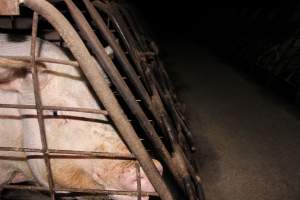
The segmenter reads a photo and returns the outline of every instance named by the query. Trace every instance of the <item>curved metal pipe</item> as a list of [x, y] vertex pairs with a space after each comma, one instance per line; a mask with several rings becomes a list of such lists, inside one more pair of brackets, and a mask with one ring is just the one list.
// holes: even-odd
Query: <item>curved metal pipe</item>
[[53, 26], [63, 39], [74, 56], [79, 63], [84, 74], [89, 81], [97, 96], [101, 101], [108, 112], [112, 120], [116, 126], [120, 134], [125, 141], [131, 151], [137, 158], [153, 186], [163, 200], [172, 200], [173, 198], [168, 188], [159, 173], [136, 133], [132, 126], [128, 121], [126, 116], [106, 82], [102, 76], [97, 66], [93, 61], [92, 57], [79, 36], [72, 26], [60, 12], [46, 0], [24, 0], [24, 5], [33, 10], [42, 16]]

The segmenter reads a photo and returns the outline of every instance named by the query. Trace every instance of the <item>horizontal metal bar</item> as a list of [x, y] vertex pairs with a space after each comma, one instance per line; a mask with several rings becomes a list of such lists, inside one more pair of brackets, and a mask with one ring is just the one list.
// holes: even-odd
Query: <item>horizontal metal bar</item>
[[[100, 110], [87, 108], [79, 108], [71, 107], [53, 106], [41, 106], [42, 110], [48, 110], [63, 111], [80, 112], [86, 113], [90, 113], [99, 114], [108, 115], [108, 112], [104, 110]], [[25, 109], [36, 109], [36, 106], [34, 105], [29, 105], [11, 104], [0, 104], [0, 108], [8, 108]]]
[[[55, 191], [62, 192], [76, 192], [93, 193], [97, 194], [118, 195], [122, 195], [137, 196], [138, 194], [138, 192], [134, 191], [130, 191], [112, 190], [105, 190], [87, 189], [83, 189], [71, 188], [63, 189], [55, 188]], [[141, 192], [142, 196], [158, 196], [158, 194], [154, 192]]]
[[[113, 195], [120, 195], [137, 196], [139, 192], [135, 191], [131, 191], [115, 190], [107, 190], [93, 189], [89, 189], [69, 188], [53, 188], [53, 189], [56, 193], [65, 192], [84, 193], [94, 194]], [[38, 186], [16, 185], [5, 185], [1, 188], [10, 189], [24, 190], [41, 191], [48, 191], [50, 190], [46, 187]], [[158, 196], [158, 194], [154, 192], [141, 192], [141, 195], [144, 196]]]
[[0, 186], [4, 189], [10, 189], [25, 190], [41, 191], [49, 191], [49, 189], [45, 187], [39, 186], [29, 186], [21, 185], [23, 186], [19, 185], [2, 185], [4, 186]]
[[[79, 63], [76, 61], [63, 60], [59, 59], [47, 58], [38, 57], [34, 60], [37, 62], [40, 62], [55, 63], [59, 64], [68, 65], [76, 67], [79, 67]], [[17, 60], [26, 61], [30, 62], [31, 60], [31, 56], [0, 56], [2, 58], [13, 59]]]
[[[84, 151], [64, 150], [60, 150], [50, 149], [44, 153], [51, 157], [49, 158], [56, 159], [68, 158], [73, 159], [100, 159], [98, 158], [105, 159], [109, 159], [128, 160], [136, 160], [136, 158], [131, 154], [110, 153], [106, 152], [102, 152]], [[0, 147], [0, 151], [24, 152], [31, 153], [43, 153], [42, 149], [27, 148], [9, 147]], [[5, 159], [14, 158], [21, 159], [21, 157], [17, 156], [1, 156], [0, 159]], [[41, 159], [43, 155], [34, 155], [33, 159], [34, 158], [37, 158], [41, 157]]]

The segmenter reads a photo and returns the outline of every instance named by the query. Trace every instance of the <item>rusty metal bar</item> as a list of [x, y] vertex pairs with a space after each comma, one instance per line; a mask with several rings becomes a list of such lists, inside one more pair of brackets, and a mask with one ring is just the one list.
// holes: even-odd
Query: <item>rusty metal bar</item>
[[158, 61], [158, 70], [156, 70], [163, 78], [166, 81], [159, 80], [159, 82], [155, 80], [157, 87], [164, 103], [171, 114], [174, 121], [176, 122], [178, 130], [182, 129], [185, 137], [187, 140], [189, 144], [190, 149], [192, 152], [196, 151], [193, 140], [193, 137], [188, 127], [187, 126], [182, 114], [179, 109], [176, 105], [175, 101], [177, 101], [176, 96], [175, 94], [172, 95], [171, 93], [174, 89], [171, 84], [168, 76], [167, 75], [161, 62]]
[[141, 200], [142, 196], [141, 185], [141, 181], [140, 168], [140, 164], [139, 166], [138, 161], [135, 166], [136, 167], [136, 171], [137, 185], [137, 190], [138, 194], [137, 196], [137, 200]]
[[[105, 159], [111, 159], [130, 160], [136, 160], [136, 158], [131, 154], [110, 153], [106, 152], [101, 152], [83, 151], [65, 150], [61, 150], [49, 149], [47, 153], [49, 156], [49, 158], [66, 158], [70, 157], [75, 158], [83, 158], [96, 159], [100, 158]], [[0, 147], [0, 151], [4, 151], [23, 152], [28, 152], [43, 153], [42, 149], [29, 148], [9, 147]]]
[[[37, 63], [41, 62], [54, 63], [68, 65], [76, 67], [79, 67], [79, 65], [77, 61], [59, 60], [61, 59], [46, 58], [38, 57], [35, 59]], [[2, 56], [0, 55], [1, 58], [5, 58], [18, 60], [25, 61], [31, 61], [31, 57], [29, 56]]]
[[134, 49], [141, 50], [143, 49], [139, 49], [139, 45], [138, 44], [134, 38], [135, 37], [131, 34], [129, 29], [128, 28], [127, 24], [118, 8], [115, 6], [112, 5], [114, 4], [112, 1], [110, 8], [117, 20], [120, 25], [120, 26], [123, 31], [125, 36], [129, 42], [130, 46], [134, 46]]
[[[128, 9], [124, 8], [124, 4], [120, 5], [114, 2], [111, 2], [112, 6], [110, 6], [111, 7], [114, 7], [109, 9], [114, 10], [118, 10], [120, 14], [121, 13], [123, 14], [125, 21], [131, 22], [130, 28], [134, 30], [136, 30], [133, 24], [134, 21], [136, 21], [132, 19], [135, 18], [131, 16]], [[165, 72], [164, 68], [161, 63], [157, 57], [157, 53], [153, 53], [155, 52], [159, 52], [156, 50], [153, 52], [149, 52], [151, 53], [145, 52], [139, 53], [139, 55], [143, 55], [145, 54], [152, 57], [156, 58], [155, 60], [158, 60], [157, 62], [158, 68], [159, 70], [157, 71], [162, 71], [164, 76], [165, 80], [163, 79], [160, 81], [167, 81], [170, 90], [175, 91], [171, 83], [170, 85], [170, 80], [168, 76]], [[93, 3], [96, 5], [96, 4], [100, 6], [101, 4], [103, 7], [103, 3], [97, 2]], [[129, 31], [126, 32], [130, 35], [126, 35], [126, 37], [133, 38], [129, 33]], [[144, 50], [149, 51], [149, 48], [146, 48], [146, 45]], [[106, 13], [108, 9], [106, 8], [105, 11]], [[124, 30], [126, 30], [126, 27], [123, 27]], [[144, 44], [139, 44], [142, 46], [144, 46]], [[109, 7], [108, 5], [105, 6], [108, 7]], [[150, 42], [150, 46], [151, 48], [151, 44]], [[141, 42], [140, 40], [137, 41]], [[138, 25], [140, 24], [138, 23], [137, 23]], [[161, 94], [162, 96], [164, 95], [162, 94]], [[123, 25], [122, 22], [121, 24]], [[154, 43], [153, 41], [152, 44]], [[112, 12], [111, 10], [110, 12]], [[156, 46], [155, 44], [154, 46]], [[154, 48], [156, 49], [158, 48]]]
[[[159, 173], [149, 155], [144, 148], [131, 125], [128, 121], [127, 118], [107, 84], [97, 66], [93, 61], [91, 56], [80, 38], [69, 22], [65, 19], [63, 15], [56, 10], [51, 4], [44, 0], [24, 0], [24, 4], [28, 7], [37, 12], [46, 19], [54, 27], [64, 40], [80, 65], [83, 72], [88, 79], [96, 94], [103, 104], [116, 126], [129, 148], [139, 161], [150, 181], [163, 200], [172, 200], [173, 198], [168, 188]], [[104, 49], [100, 52], [102, 56], [108, 59]]]
[[135, 28], [137, 31], [137, 33], [141, 35], [145, 43], [147, 42], [150, 37], [149, 36], [149, 32], [146, 28], [148, 27], [144, 25], [146, 24], [139, 11], [135, 6], [131, 6], [130, 3], [131, 2], [115, 2], [113, 3], [117, 4], [120, 10], [126, 12], [125, 16], [124, 14], [125, 18], [127, 13], [128, 16], [127, 17], [131, 19]]
[[119, 91], [127, 104], [133, 113], [137, 118], [140, 124], [145, 131], [146, 134], [156, 150], [157, 153], [161, 156], [171, 172], [176, 179], [179, 185], [183, 188], [182, 181], [176, 169], [169, 153], [157, 134], [151, 123], [148, 120], [145, 114], [139, 105], [135, 102], [135, 98], [112, 62], [103, 51], [103, 47], [97, 37], [84, 17], [76, 6], [71, 0], [64, 0], [67, 4], [72, 15], [77, 23], [80, 31], [83, 35], [82, 35], [88, 42], [91, 46], [91, 48], [99, 62]]
[[[152, 71], [148, 73], [148, 77], [152, 80], [148, 80], [150, 83], [151, 85], [151, 81], [153, 84], [153, 82], [155, 83], [157, 82], [153, 76], [152, 72], [153, 73]], [[170, 125], [169, 121], [170, 119], [169, 120], [167, 116], [168, 116], [165, 112], [165, 116], [166, 116], [165, 118], [166, 122], [165, 120], [165, 125]], [[153, 87], [153, 91], [157, 96], [159, 99], [159, 95], [157, 93], [156, 88]], [[160, 104], [161, 107], [163, 107], [160, 101], [156, 102], [159, 104]], [[187, 173], [187, 171], [184, 167], [184, 171], [182, 172]], [[194, 150], [193, 145], [191, 145], [192, 149], [193, 150]], [[187, 130], [185, 125], [184, 127], [186, 132], [186, 130]], [[181, 132], [181, 129], [178, 129], [179, 132]], [[159, 85], [156, 86], [159, 88]], [[170, 131], [170, 127], [172, 129], [170, 126], [169, 129]], [[191, 197], [191, 192], [190, 195]], [[182, 125], [181, 123], [180, 125]], [[191, 141], [190, 139], [189, 141]]]
[[[120, 47], [115, 41], [114, 37], [113, 36], [108, 30], [101, 16], [97, 11], [93, 5], [88, 0], [84, 0], [84, 2], [89, 12], [97, 26], [102, 33], [104, 38], [108, 41], [110, 45], [113, 49], [117, 56], [118, 52], [120, 57], [119, 59], [123, 62], [121, 62], [125, 70], [131, 70], [128, 72], [130, 77], [133, 82], [135, 82], [136, 87], [140, 88], [142, 87], [142, 91], [145, 91], [145, 92], [140, 92], [141, 97], [145, 97], [144, 96], [146, 91], [142, 86], [142, 82], [137, 78], [137, 75], [133, 69], [132, 65], [128, 62], [127, 58], [123, 52]], [[161, 103], [158, 108], [157, 106], [153, 106], [153, 103], [157, 103], [158, 100], [160, 102], [158, 97], [156, 96], [155, 100], [157, 101], [155, 102], [149, 102], [152, 101], [148, 98], [147, 97], [145, 102], [150, 109], [158, 124], [162, 130], [168, 129], [167, 130], [167, 134], [165, 134], [171, 142], [171, 144], [174, 143], [174, 137], [172, 133], [170, 133], [171, 128], [165, 128], [162, 121], [165, 116], [167, 116], [160, 113], [164, 110], [162, 103]], [[153, 89], [152, 87], [152, 96], [157, 95]], [[104, 4], [97, 1], [93, 3], [98, 4], [97, 3]], [[169, 123], [167, 126], [170, 127]]]
[[114, 51], [117, 58], [118, 59], [131, 80], [139, 93], [141, 97], [145, 102], [148, 108], [152, 113], [155, 118], [155, 119], [162, 130], [167, 129], [167, 134], [165, 134], [171, 142], [171, 144], [174, 143], [174, 138], [172, 134], [169, 130], [171, 129], [169, 128], [165, 128], [161, 119], [166, 117], [162, 116], [164, 117], [159, 116], [161, 111], [163, 106], [161, 103], [160, 108], [156, 109], [154, 109], [158, 107], [153, 106], [153, 102], [151, 102], [151, 100], [146, 90], [143, 85], [143, 83], [139, 80], [138, 76], [134, 70], [132, 65], [129, 62], [126, 56], [120, 47], [120, 45], [116, 43], [116, 41], [113, 35], [108, 29], [100, 14], [97, 11], [91, 2], [84, 0], [85, 5], [92, 18], [96, 24], [102, 35], [107, 41]]
[[13, 156], [15, 157], [9, 156], [0, 156], [0, 160], [6, 160], [21, 161], [26, 161], [26, 158], [19, 156]]
[[[89, 189], [69, 188], [54, 188], [53, 190], [58, 193], [65, 192], [84, 193], [92, 194], [113, 195], [120, 195], [137, 196], [138, 194], [139, 193], [135, 191], [131, 191], [113, 190], [107, 190]], [[16, 185], [4, 185], [3, 188], [8, 189], [26, 190], [39, 191], [49, 191], [49, 189], [47, 187], [37, 186]], [[142, 192], [141, 195], [144, 196], [158, 196], [158, 194], [154, 192]]]
[[[169, 93], [166, 91], [168, 90], [163, 90], [160, 86], [160, 85], [156, 78], [154, 77], [153, 70], [151, 70], [150, 72], [149, 70], [148, 76], [151, 81], [156, 87], [155, 89], [157, 89], [158, 95], [162, 97], [161, 99], [165, 101], [164, 102], [167, 108], [169, 108], [169, 113], [171, 113], [171, 115], [176, 124], [177, 128], [178, 134], [180, 134], [182, 128], [185, 138], [187, 139], [190, 149], [192, 152], [196, 151], [196, 147], [194, 145], [194, 140], [192, 135], [190, 131], [185, 123], [181, 118], [179, 115], [177, 110], [174, 104], [173, 99], [169, 98], [169, 95], [164, 95]], [[167, 114], [165, 113], [167, 120], [171, 121], [170, 120]], [[162, 102], [158, 102], [162, 105], [163, 107], [163, 103]], [[150, 69], [153, 68], [155, 67], [151, 67]]]
[[[115, 195], [123, 195], [136, 196], [138, 195], [136, 191], [130, 191], [112, 190], [103, 190], [89, 189], [85, 189], [69, 188], [63, 189], [57, 188], [56, 191], [63, 192], [75, 192], [92, 193], [100, 194]], [[154, 192], [141, 192], [142, 196], [158, 196], [158, 194]]]
[[137, 118], [140, 124], [145, 131], [149, 139], [153, 144], [155, 148], [160, 155], [172, 170], [171, 158], [169, 153], [160, 139], [152, 125], [148, 120], [145, 114], [141, 108], [136, 102], [134, 97], [132, 93], [124, 81], [116, 68], [112, 62], [104, 52], [103, 47], [97, 37], [84, 17], [80, 12], [78, 8], [73, 4], [71, 0], [63, 0], [66, 2], [70, 9], [69, 9], [83, 35], [83, 36], [89, 43], [93, 47], [91, 48], [96, 56], [96, 57], [101, 65], [113, 82], [129, 107], [133, 113]]
[[46, 171], [48, 180], [49, 188], [51, 195], [51, 200], [55, 200], [55, 192], [53, 191], [54, 185], [50, 162], [48, 155], [46, 153], [48, 152], [48, 148], [46, 136], [45, 125], [43, 115], [43, 110], [41, 109], [42, 105], [40, 89], [39, 85], [38, 70], [35, 59], [36, 55], [36, 43], [38, 24], [38, 13], [34, 12], [33, 16], [32, 25], [32, 31], [31, 52], [31, 64], [33, 69], [32, 76], [33, 80], [34, 94], [36, 106], [36, 109], [38, 117], [38, 121], [40, 133], [43, 152], [45, 163], [47, 169]]
[[[191, 174], [191, 171], [195, 172], [194, 171], [194, 169], [189, 164], [187, 160], [184, 158], [184, 154], [178, 149], [178, 145], [177, 144], [175, 150], [174, 154], [177, 155], [174, 157], [178, 157], [180, 158], [179, 160], [177, 159], [180, 163], [181, 167], [180, 166], [181, 175], [184, 175], [184, 182], [185, 188], [189, 188], [189, 190], [186, 190], [187, 194], [189, 195], [190, 199], [192, 199], [196, 198], [195, 195], [195, 190], [194, 186], [193, 189], [191, 188], [193, 184], [191, 179], [187, 177], [189, 177], [189, 173], [187, 168], [192, 168], [193, 170], [190, 171]], [[194, 150], [193, 144], [191, 139], [191, 135], [188, 129], [181, 118], [179, 116], [176, 109], [172, 108], [175, 110], [172, 110], [176, 116], [177, 122], [179, 122], [180, 123], [179, 128], [181, 125], [186, 133], [186, 135], [185, 135], [189, 142], [192, 150]], [[150, 84], [152, 82], [158, 88], [160, 95], [163, 95], [163, 93], [161, 93], [161, 89], [156, 79], [153, 75], [154, 75], [152, 70], [151, 72], [149, 72], [147, 77], [151, 80], [149, 80]], [[154, 93], [157, 93], [156, 88], [153, 88]], [[167, 125], [169, 124], [168, 121], [166, 121], [165, 124]], [[178, 129], [180, 135], [181, 132], [180, 129]], [[204, 198], [201, 196], [199, 196], [200, 199]], [[162, 102], [158, 102], [159, 105]], [[168, 120], [168, 117], [165, 119]], [[168, 102], [165, 103], [168, 104]]]
[[121, 36], [122, 39], [126, 46], [129, 47], [130, 45], [130, 41], [128, 41], [123, 32], [122, 28], [120, 26], [119, 22], [114, 15], [112, 9], [111, 11], [110, 5], [97, 0], [98, 1], [94, 1], [93, 3], [96, 8], [104, 12], [109, 16], [110, 20], [114, 23], [116, 27], [115, 27]]
[[120, 12], [124, 17], [128, 23], [128, 25], [132, 31], [133, 35], [140, 45], [141, 48], [144, 52], [147, 48], [147, 45], [145, 43], [142, 39], [141, 36], [141, 31], [140, 34], [136, 27], [139, 27], [140, 29], [138, 22], [137, 24], [135, 20], [133, 20], [133, 18], [129, 13], [128, 9], [127, 9], [122, 5], [112, 2], [112, 5], [117, 7]]
[[[57, 106], [41, 106], [42, 110], [48, 110], [63, 111], [80, 112], [87, 113], [100, 114], [104, 115], [108, 115], [108, 112], [105, 110], [96, 109], [84, 108], [67, 107]], [[34, 105], [30, 105], [12, 104], [0, 104], [0, 108], [8, 108], [25, 109], [36, 109], [36, 106]]]
[[[142, 78], [143, 82], [144, 82], [146, 87], [148, 87], [149, 84], [148, 84], [143, 70], [141, 67], [139, 62], [136, 57], [137, 51], [136, 49], [132, 48], [132, 45], [137, 46], [133, 44], [135, 43], [135, 41], [127, 37], [128, 33], [129, 32], [125, 30], [128, 29], [121, 23], [117, 13], [114, 11], [108, 3], [106, 4], [98, 0], [97, 0], [93, 2], [93, 5], [99, 10], [104, 12], [108, 15], [115, 26], [115, 28], [119, 34], [125, 46], [137, 69]], [[149, 88], [147, 88], [149, 90], [150, 92]]]
[[135, 71], [133, 67], [128, 60], [124, 52], [116, 41], [115, 37], [114, 36], [109, 30], [106, 25], [101, 16], [97, 11], [91, 2], [86, 0], [83, 0], [84, 3], [86, 7], [94, 22], [96, 23], [97, 27], [105, 40], [106, 40], [113, 50], [116, 57], [133, 84], [136, 88], [140, 96], [145, 102], [149, 110], [153, 109], [152, 108], [151, 101], [150, 97]]
[[12, 189], [25, 190], [40, 191], [48, 191], [50, 190], [46, 187], [38, 186], [27, 186], [23, 185], [25, 186], [21, 185], [3, 185], [2, 187], [6, 189]]
[[[193, 139], [191, 133], [184, 122], [179, 115], [177, 110], [174, 106], [174, 103], [169, 101], [169, 100], [173, 100], [168, 98], [166, 102], [165, 100], [165, 105], [172, 109], [170, 110], [173, 117], [177, 125], [177, 127], [182, 127], [177, 129], [180, 133], [180, 129], [182, 128], [184, 132], [183, 132], [189, 144], [191, 151], [195, 151], [196, 149], [193, 143]], [[164, 100], [165, 98], [166, 90], [162, 91], [160, 84], [157, 83], [157, 80], [153, 73], [154, 71], [155, 70], [151, 70], [147, 75], [146, 73], [146, 77], [148, 77], [148, 82], [149, 82], [151, 86], [153, 82], [157, 86], [154, 88], [153, 86], [152, 92], [157, 94], [157, 95], [162, 96]], [[132, 25], [132, 20], [125, 9], [123, 8], [119, 5], [113, 2], [111, 3], [114, 11], [114, 9], [124, 14], [125, 19], [128, 18], [127, 20]], [[124, 27], [123, 28], [127, 38], [132, 38], [129, 40], [133, 40], [133, 36], [129, 33], [131, 32]], [[165, 113], [164, 115], [166, 119], [165, 120], [167, 125], [172, 126], [170, 123], [170, 119], [168, 119], [168, 115]], [[140, 44], [140, 46], [144, 46], [138, 36], [135, 36], [138, 38], [136, 38]], [[159, 106], [162, 108], [164, 107], [161, 101], [158, 101]], [[134, 27], [131, 27], [132, 31], [133, 29], [133, 34], [137, 34], [137, 33]], [[120, 17], [119, 20], [122, 18], [120, 13]], [[156, 90], [158, 90], [159, 95], [156, 91]], [[146, 67], [147, 70], [150, 67]], [[123, 18], [124, 22], [126, 21]], [[141, 53], [144, 54], [145, 52]], [[158, 66], [161, 67], [161, 65]], [[125, 23], [120, 23], [123, 24]], [[140, 52], [139, 55], [141, 54]], [[164, 109], [159, 109], [162, 110]], [[170, 135], [172, 134], [171, 132]]]
[[[168, 117], [168, 116], [164, 110], [164, 108], [154, 84], [152, 80], [153, 80], [153, 76], [151, 74], [147, 76], [147, 74], [146, 75], [146, 80], [149, 84], [150, 82], [152, 92], [154, 92], [155, 96], [155, 103], [157, 107], [156, 111], [158, 111], [161, 115], [164, 121], [169, 134], [169, 138], [171, 139], [171, 144], [174, 145], [177, 143], [173, 138], [172, 140], [172, 135], [174, 134], [174, 128], [172, 128], [172, 126]], [[167, 165], [174, 176], [178, 183], [181, 187], [182, 189], [184, 188], [183, 184], [182, 179], [178, 173], [176, 169], [173, 165], [168, 165], [168, 162]], [[140, 59], [137, 57], [135, 52], [133, 52], [129, 55], [133, 56], [133, 60], [134, 60], [136, 65], [141, 69], [141, 67], [139, 63], [141, 63], [141, 61], [136, 61]], [[100, 1], [97, 1], [93, 2], [96, 7], [97, 5], [100, 7], [101, 7], [103, 3], [100, 3]], [[129, 45], [128, 49], [130, 52], [131, 47]], [[121, 29], [125, 32], [126, 28], [124, 28], [124, 29]], [[146, 71], [147, 72], [147, 68], [145, 66]], [[150, 73], [149, 69], [148, 67], [148, 72]], [[125, 34], [130, 34], [128, 32]], [[126, 37], [128, 36], [126, 35], [126, 36], [124, 35]]]
[[[134, 70], [133, 66], [130, 64], [126, 56], [120, 47], [121, 46], [116, 43], [116, 41], [114, 37], [108, 29], [101, 16], [91, 2], [87, 0], [85, 0], [83, 1], [91, 16], [100, 31], [109, 44], [113, 49], [117, 58], [118, 58], [122, 65], [124, 70], [126, 71], [130, 79], [133, 83], [139, 93], [141, 97], [145, 102], [148, 108], [152, 113], [156, 121], [162, 130], [166, 129], [165, 128], [162, 121], [165, 117], [161, 115], [162, 110], [164, 110], [163, 106], [161, 103], [158, 109], [156, 106], [153, 106], [153, 103], [157, 103], [152, 101], [151, 100], [146, 90], [143, 85], [143, 83], [139, 80], [138, 76]], [[166, 137], [171, 141], [171, 145], [174, 141], [174, 137], [171, 133], [167, 131]], [[151, 93], [154, 96], [155, 91]], [[159, 101], [158, 98], [154, 98], [158, 101]], [[167, 128], [167, 130], [171, 130], [169, 129]]]

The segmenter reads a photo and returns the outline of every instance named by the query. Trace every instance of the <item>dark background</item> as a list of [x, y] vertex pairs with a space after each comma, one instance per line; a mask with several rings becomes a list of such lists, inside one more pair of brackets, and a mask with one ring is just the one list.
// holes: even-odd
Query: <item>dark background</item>
[[[298, 7], [270, 8], [215, 8], [198, 5], [198, 1], [167, 2], [163, 1], [132, 1], [142, 17], [147, 22], [149, 31], [160, 47], [161, 56], [182, 100], [186, 104], [188, 116], [198, 149], [195, 156], [200, 168], [200, 174], [203, 180], [207, 200], [295, 200], [300, 199], [300, 152], [299, 77], [299, 49], [297, 41], [300, 24], [300, 11]], [[266, 53], [271, 49], [277, 49], [270, 54]], [[292, 46], [288, 41], [293, 41]]]
[[[178, 3], [165, 1], [132, 1], [140, 15], [145, 21], [154, 40], [158, 41], [162, 50], [162, 55], [167, 54], [164, 50], [164, 43], [168, 41], [175, 43], [179, 41], [189, 41], [198, 46], [207, 49], [224, 62], [233, 66], [237, 70], [245, 72], [246, 76], [250, 76], [263, 84], [268, 86], [274, 93], [284, 96], [293, 103], [299, 104], [300, 94], [300, 60], [298, 54], [300, 47], [297, 38], [300, 38], [300, 8], [296, 6], [292, 7], [264, 8], [221, 8], [205, 7], [200, 5], [195, 1]], [[268, 50], [279, 46], [279, 52], [273, 52], [269, 55]], [[291, 79], [287, 79], [292, 73], [296, 74]], [[294, 40], [295, 44], [289, 44], [289, 40]], [[276, 54], [279, 54], [279, 60], [275, 60]], [[263, 58], [260, 64], [260, 57]]]

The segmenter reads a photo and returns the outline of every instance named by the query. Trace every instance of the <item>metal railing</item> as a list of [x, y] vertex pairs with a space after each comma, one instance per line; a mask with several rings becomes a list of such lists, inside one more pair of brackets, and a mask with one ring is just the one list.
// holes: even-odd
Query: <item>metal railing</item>
[[[137, 44], [140, 40], [136, 41], [129, 31], [127, 26], [117, 10], [118, 6], [107, 2], [83, 0], [87, 12], [95, 23], [96, 29], [100, 31], [102, 37], [114, 51], [115, 62], [107, 55], [104, 48], [94, 30], [72, 0], [64, 0], [70, 14], [81, 34], [81, 38], [70, 23], [55, 7], [45, 0], [21, 0], [23, 5], [33, 10], [32, 27], [31, 56], [27, 57], [5, 57], [5, 59], [21, 60], [30, 62], [33, 70], [34, 94], [36, 105], [0, 104], [0, 108], [23, 109], [36, 109], [36, 117], [38, 121], [42, 144], [42, 149], [0, 147], [0, 151], [27, 152], [41, 153], [41, 155], [28, 155], [25, 160], [32, 156], [44, 159], [46, 165], [49, 188], [37, 186], [6, 185], [2, 188], [44, 191], [50, 191], [52, 200], [58, 195], [63, 195], [65, 191], [77, 193], [135, 195], [139, 199], [145, 195], [158, 196], [163, 200], [174, 199], [168, 186], [159, 173], [136, 132], [106, 81], [102, 76], [89, 51], [81, 39], [88, 41], [89, 48], [116, 88], [122, 98], [139, 123], [147, 139], [151, 144], [155, 152], [167, 167], [181, 189], [190, 200], [200, 200], [204, 198], [200, 179], [196, 167], [191, 161], [191, 150], [195, 150], [192, 143], [192, 137], [183, 116], [178, 107], [177, 98], [162, 64], [150, 48], [143, 47], [150, 53], [140, 51]], [[126, 155], [113, 153], [63, 150], [48, 149], [43, 110], [67, 111], [99, 114], [109, 116], [127, 145], [132, 154]], [[137, 191], [126, 191], [68, 188], [56, 188], [53, 178], [50, 159], [61, 159], [67, 158], [74, 159], [102, 159], [137, 160], [136, 166], [137, 182]], [[46, 62], [68, 65], [80, 68], [88, 80], [96, 94], [106, 110], [43, 105], [41, 98], [38, 77], [37, 63], [48, 63]], [[39, 15], [49, 22], [59, 34], [77, 61], [71, 61], [37, 57], [35, 53], [38, 29]], [[147, 111], [151, 113], [159, 129], [154, 128], [147, 116], [143, 107], [137, 102], [132, 90], [127, 84], [115, 64], [116, 60], [119, 63], [141, 100]], [[139, 165], [142, 167], [157, 193], [141, 192]], [[99, 10], [105, 11], [113, 21], [114, 26], [117, 30], [119, 38], [113, 35], [103, 20]], [[164, 136], [172, 148], [167, 148], [161, 137], [158, 129]], [[24, 160], [22, 157], [0, 156], [0, 159], [11, 159]], [[115, 41], [120, 38], [125, 43], [126, 51]], [[153, 56], [155, 61], [151, 63], [146, 61], [149, 56]], [[138, 37], [137, 32], [134, 37]], [[128, 56], [125, 51], [129, 52]]]

